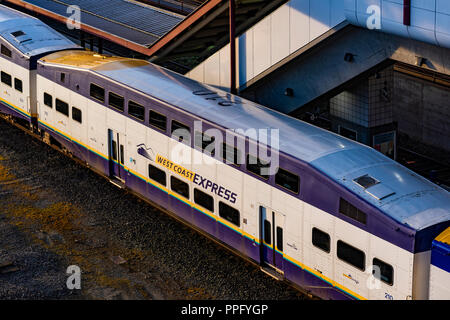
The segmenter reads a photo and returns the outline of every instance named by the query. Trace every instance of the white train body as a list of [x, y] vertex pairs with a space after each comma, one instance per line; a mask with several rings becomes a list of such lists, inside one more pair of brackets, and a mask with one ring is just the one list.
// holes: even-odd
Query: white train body
[[[2, 111], [21, 110], [48, 141], [49, 137], [102, 174], [165, 209], [196, 229], [214, 238], [241, 255], [270, 269], [303, 290], [326, 299], [426, 299], [447, 295], [437, 283], [447, 283], [450, 277], [431, 265], [433, 239], [450, 224], [450, 196], [447, 192], [390, 160], [374, 150], [242, 99], [201, 84], [169, 71], [139, 60], [105, 56], [77, 49], [67, 43], [59, 50], [48, 49], [49, 55], [36, 54], [36, 69], [20, 67], [15, 59], [0, 58], [1, 70], [23, 81], [23, 93], [17, 93], [13, 86], [1, 84]], [[241, 134], [236, 129], [249, 130], [253, 129], [278, 129], [281, 143], [278, 150], [270, 141], [263, 146], [279, 158], [278, 172], [265, 176], [255, 172], [249, 161], [254, 146], [261, 148], [263, 144]], [[235, 140], [244, 139], [241, 147], [227, 149], [235, 157], [245, 158], [242, 163], [223, 163], [223, 144], [215, 144], [216, 157], [207, 156], [202, 151], [202, 140], [197, 144], [197, 132], [208, 135], [211, 129]], [[182, 127], [189, 131], [187, 145], [174, 135], [174, 129]]]

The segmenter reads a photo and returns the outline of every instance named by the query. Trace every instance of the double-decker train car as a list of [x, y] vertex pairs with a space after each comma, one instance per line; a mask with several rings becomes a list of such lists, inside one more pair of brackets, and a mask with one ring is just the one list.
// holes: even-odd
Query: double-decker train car
[[[345, 298], [393, 299], [428, 298], [431, 243], [436, 236], [450, 224], [450, 196], [447, 192], [370, 148], [242, 99], [201, 84], [142, 60], [103, 56], [92, 52], [67, 50], [51, 54], [39, 60], [37, 87], [40, 129], [49, 134], [77, 156], [120, 183], [154, 202], [249, 258], [270, 267], [281, 276], [319, 296], [332, 299]], [[278, 158], [277, 172], [271, 175], [260, 173], [265, 161], [249, 161], [259, 157], [260, 142], [241, 133], [267, 128], [279, 130], [279, 150], [267, 141], [267, 153]], [[219, 132], [212, 138], [231, 137], [214, 144], [214, 155], [208, 163], [201, 160], [209, 132]], [[186, 147], [190, 151], [179, 158], [180, 146]], [[177, 133], [181, 128], [185, 133], [183, 138]], [[239, 138], [245, 142], [237, 147]]]
[[430, 274], [430, 292], [429, 296], [431, 300], [450, 300], [450, 228], [448, 228], [438, 236], [432, 243], [431, 263]]
[[[76, 49], [57, 51], [37, 60], [36, 92], [36, 127], [47, 142], [53, 141], [121, 187], [127, 188], [170, 212], [185, 223], [218, 241], [231, 250], [262, 266], [269, 272], [316, 296], [327, 299], [428, 299], [430, 295], [430, 272], [433, 240], [450, 225], [450, 196], [448, 192], [400, 165], [373, 149], [225, 92], [197, 82], [142, 60], [108, 56]], [[2, 92], [1, 98], [13, 105]]]
[[0, 111], [22, 121], [31, 123], [32, 118], [37, 118], [36, 101], [36, 72], [37, 60], [47, 54], [56, 51], [60, 50], [81, 48], [67, 39], [37, 19], [25, 14], [3, 6], [0, 6], [0, 43], [1, 49], [0, 54], [1, 76], [0, 89], [2, 94], [0, 100]]

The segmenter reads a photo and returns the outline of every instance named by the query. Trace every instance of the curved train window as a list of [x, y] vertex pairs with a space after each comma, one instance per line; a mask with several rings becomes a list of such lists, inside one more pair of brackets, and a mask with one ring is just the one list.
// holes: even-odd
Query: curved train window
[[238, 210], [233, 208], [222, 202], [219, 202], [219, 215], [224, 219], [230, 222], [239, 227], [240, 227], [240, 214]]
[[65, 116], [69, 116], [69, 105], [65, 102], [58, 99], [55, 99], [55, 105], [56, 111], [57, 111], [65, 115]]
[[122, 112], [124, 111], [124, 97], [121, 96], [113, 92], [109, 92], [108, 97], [108, 102], [109, 106], [113, 107], [113, 108], [117, 109]]
[[128, 103], [128, 114], [142, 121], [144, 121], [145, 117], [145, 107], [135, 102], [130, 100]]
[[225, 143], [223, 143], [222, 146], [222, 156], [223, 160], [234, 165], [239, 166], [240, 164], [241, 155], [240, 150]]
[[8, 49], [5, 45], [1, 44], [1, 53], [6, 56], [11, 58], [12, 57], [12, 53], [10, 49]]
[[298, 194], [299, 192], [299, 184], [300, 180], [298, 176], [285, 170], [279, 167], [278, 171], [275, 176], [275, 183], [280, 186], [294, 193]]
[[47, 93], [44, 92], [44, 104], [49, 107], [52, 108], [53, 106], [53, 99], [51, 95]]
[[337, 243], [337, 254], [338, 258], [347, 263], [362, 271], [365, 271], [365, 253], [362, 251], [352, 246], [347, 244], [340, 240]]
[[105, 89], [93, 83], [91, 83], [90, 86], [90, 96], [102, 102], [104, 102], [105, 98]]
[[194, 145], [202, 151], [205, 151], [206, 148], [206, 154], [209, 155], [214, 156], [215, 154], [215, 137], [210, 137], [207, 135], [201, 132], [197, 131], [195, 131], [194, 138]]
[[14, 86], [17, 91], [22, 92], [23, 92], [23, 84], [21, 80], [17, 78], [14, 78]]
[[149, 178], [157, 182], [162, 185], [166, 186], [166, 173], [162, 170], [154, 166], [149, 164], [148, 168], [149, 168]]
[[82, 123], [82, 111], [79, 109], [75, 107], [72, 107], [72, 119], [80, 123]]
[[172, 176], [171, 177], [171, 189], [178, 194], [188, 199], [189, 199], [189, 185], [186, 183]]
[[316, 247], [328, 253], [330, 252], [330, 235], [316, 228], [312, 228], [312, 244]]
[[247, 170], [265, 179], [269, 179], [269, 176], [266, 171], [267, 171], [270, 166], [270, 163], [264, 161], [249, 154], [247, 156]]
[[149, 124], [163, 131], [166, 131], [167, 124], [167, 120], [166, 116], [152, 110], [150, 110], [149, 113]]
[[341, 198], [340, 197], [339, 212], [342, 214], [365, 225], [367, 221], [367, 214], [362, 211], [358, 209], [347, 201]]
[[12, 85], [12, 79], [11, 75], [5, 72], [1, 71], [1, 82], [11, 87]]
[[389, 285], [393, 286], [393, 275], [394, 271], [392, 266], [374, 257], [373, 262], [373, 270], [372, 272], [374, 277], [384, 282]]
[[177, 121], [173, 120], [172, 121], [172, 126], [171, 130], [172, 138], [173, 138], [188, 145], [190, 145], [191, 140], [190, 129], [189, 127]]
[[213, 197], [195, 188], [194, 191], [194, 202], [199, 205], [212, 212], [214, 212], [214, 202]]

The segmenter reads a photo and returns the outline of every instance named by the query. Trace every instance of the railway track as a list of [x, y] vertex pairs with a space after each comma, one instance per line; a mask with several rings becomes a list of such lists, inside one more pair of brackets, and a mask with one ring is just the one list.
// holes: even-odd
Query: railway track
[[399, 147], [397, 151], [397, 161], [406, 167], [447, 190], [450, 191], [450, 164], [443, 163], [429, 157], [403, 147]]

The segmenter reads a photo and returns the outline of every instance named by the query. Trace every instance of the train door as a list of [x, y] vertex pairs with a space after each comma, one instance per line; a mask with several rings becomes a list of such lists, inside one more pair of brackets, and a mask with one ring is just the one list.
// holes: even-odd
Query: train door
[[70, 120], [72, 137], [78, 141], [84, 144], [88, 144], [87, 134], [87, 114], [86, 109], [87, 103], [86, 99], [79, 95], [75, 94], [71, 94], [71, 118]]
[[311, 263], [311, 267], [322, 275], [327, 278], [333, 278], [332, 267], [332, 262], [331, 233], [331, 229], [325, 224], [321, 224], [320, 227], [313, 224], [311, 230], [312, 233], [311, 238], [310, 255]]
[[109, 153], [109, 162], [110, 176], [119, 180], [125, 183], [125, 171], [124, 167], [125, 151], [125, 144], [126, 136], [123, 134], [116, 131], [112, 129], [108, 129]]
[[285, 216], [282, 214], [264, 206], [260, 206], [260, 214], [261, 254], [261, 262], [274, 268], [278, 271], [282, 271], [283, 269], [284, 232], [285, 226]]
[[30, 104], [29, 97], [27, 94], [26, 89], [27, 91], [26, 82], [22, 81], [25, 80], [23, 77], [19, 76], [17, 77], [13, 77], [13, 81], [12, 85], [14, 86], [14, 90], [11, 90], [14, 92], [14, 96], [13, 103], [19, 108], [25, 111], [30, 114], [32, 113], [30, 108]]

